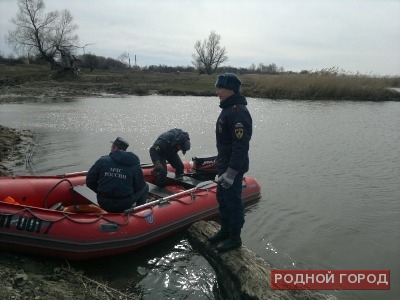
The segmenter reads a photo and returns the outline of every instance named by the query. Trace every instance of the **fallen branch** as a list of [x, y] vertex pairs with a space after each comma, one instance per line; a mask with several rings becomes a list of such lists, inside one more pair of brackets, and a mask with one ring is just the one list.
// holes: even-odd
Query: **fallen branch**
[[90, 289], [90, 285], [93, 285], [95, 289], [95, 292], [93, 296], [98, 297], [99, 291], [102, 292], [112, 299], [121, 300], [121, 299], [132, 300], [136, 300], [141, 299], [136, 296], [131, 294], [131, 295], [126, 294], [120, 291], [110, 287], [106, 284], [100, 282], [90, 278], [84, 275], [80, 272], [74, 271], [66, 260], [68, 268], [61, 268], [62, 270], [71, 274], [76, 278], [80, 279], [86, 291], [93, 293]]

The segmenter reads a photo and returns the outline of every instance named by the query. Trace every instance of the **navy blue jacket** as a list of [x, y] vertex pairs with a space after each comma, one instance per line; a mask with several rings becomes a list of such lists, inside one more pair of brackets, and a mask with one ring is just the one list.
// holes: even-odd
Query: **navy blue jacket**
[[228, 167], [238, 172], [246, 173], [249, 168], [249, 158], [248, 154], [249, 148], [249, 144], [252, 134], [252, 118], [246, 106], [247, 102], [246, 98], [239, 93], [235, 93], [227, 99], [219, 104], [222, 109], [216, 124], [216, 138], [218, 154], [216, 160], [216, 165], [219, 174], [224, 173]]
[[136, 200], [140, 200], [138, 198], [142, 197], [147, 185], [144, 178], [139, 159], [134, 153], [118, 150], [111, 153], [107, 156], [103, 156], [97, 160], [88, 172], [86, 179], [86, 185], [96, 193], [106, 195], [111, 198], [121, 198], [129, 196], [135, 196]]
[[158, 160], [162, 162], [165, 160], [170, 160], [177, 157], [177, 153], [179, 150], [178, 146], [182, 144], [187, 138], [187, 134], [180, 129], [175, 128], [161, 134], [150, 148], [149, 153], [150, 151], [151, 160], [154, 162]]

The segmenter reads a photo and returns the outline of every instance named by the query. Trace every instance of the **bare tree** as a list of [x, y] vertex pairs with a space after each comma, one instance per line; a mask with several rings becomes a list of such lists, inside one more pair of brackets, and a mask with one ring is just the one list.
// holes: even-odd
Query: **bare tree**
[[198, 69], [200, 73], [204, 72], [208, 74], [212, 74], [217, 69], [219, 65], [228, 60], [225, 47], [221, 47], [220, 42], [221, 36], [217, 34], [212, 30], [209, 37], [202, 42], [200, 40], [196, 42], [194, 46], [196, 53], [192, 55], [193, 59], [192, 64]]
[[64, 63], [67, 61], [71, 64], [71, 58], [74, 58], [73, 53], [78, 47], [78, 35], [75, 33], [78, 27], [77, 25], [73, 24], [73, 18], [69, 10], [55, 11], [47, 13], [44, 11], [45, 7], [43, 0], [18, 0], [18, 4], [19, 10], [16, 16], [9, 21], [16, 26], [15, 30], [9, 31], [7, 38], [8, 43], [18, 52], [31, 54], [40, 57], [50, 63], [52, 70], [58, 66], [57, 59], [61, 58]]
[[130, 69], [131, 67], [130, 60], [130, 56], [128, 52], [125, 52], [121, 54], [117, 59], [124, 64], [128, 65]]

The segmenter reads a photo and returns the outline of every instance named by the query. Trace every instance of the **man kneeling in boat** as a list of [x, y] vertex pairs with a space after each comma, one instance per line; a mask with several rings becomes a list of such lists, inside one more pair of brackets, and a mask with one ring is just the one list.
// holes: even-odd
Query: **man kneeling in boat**
[[123, 138], [118, 137], [112, 143], [110, 155], [100, 157], [88, 172], [86, 179], [86, 185], [97, 194], [97, 200], [101, 208], [109, 212], [115, 213], [122, 212], [136, 205], [137, 206], [146, 203], [147, 196], [149, 188], [144, 178], [139, 158], [134, 153], [125, 151], [129, 145]]

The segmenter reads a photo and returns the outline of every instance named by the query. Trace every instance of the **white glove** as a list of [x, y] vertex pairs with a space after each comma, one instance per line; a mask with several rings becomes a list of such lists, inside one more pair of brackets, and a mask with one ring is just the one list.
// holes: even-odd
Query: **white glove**
[[220, 176], [219, 175], [218, 182], [220, 182], [222, 186], [222, 187], [226, 188], [226, 189], [231, 187], [238, 172], [230, 168], [228, 168], [227, 171]]

